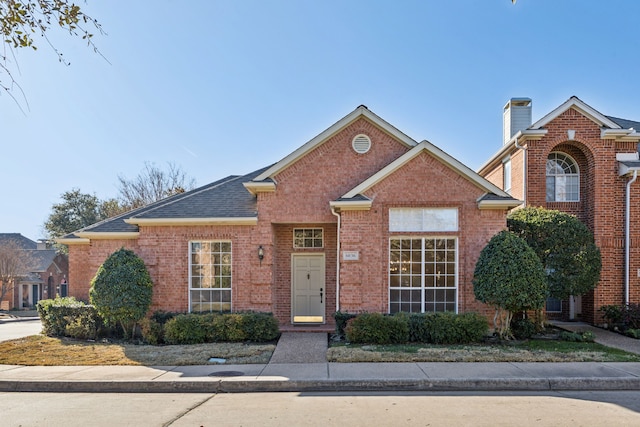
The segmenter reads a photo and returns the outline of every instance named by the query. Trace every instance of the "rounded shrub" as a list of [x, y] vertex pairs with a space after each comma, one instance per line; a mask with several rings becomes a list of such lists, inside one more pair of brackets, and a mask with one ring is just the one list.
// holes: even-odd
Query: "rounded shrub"
[[120, 323], [126, 335], [130, 329], [132, 337], [137, 322], [145, 316], [151, 304], [153, 283], [144, 263], [133, 251], [122, 248], [108, 257], [98, 270], [96, 276], [91, 280], [90, 300], [97, 310], [99, 315], [109, 324]]

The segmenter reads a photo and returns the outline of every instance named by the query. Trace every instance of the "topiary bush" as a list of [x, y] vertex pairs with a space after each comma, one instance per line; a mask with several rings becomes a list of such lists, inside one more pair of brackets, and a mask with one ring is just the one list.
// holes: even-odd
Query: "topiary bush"
[[134, 336], [137, 322], [145, 316], [151, 304], [153, 283], [144, 263], [134, 252], [128, 249], [122, 248], [108, 257], [98, 270], [96, 276], [91, 280], [90, 300], [107, 324], [120, 324], [127, 335]]
[[495, 307], [494, 327], [500, 338], [507, 339], [511, 337], [510, 324], [514, 312], [537, 310], [543, 308], [547, 295], [547, 282], [543, 266], [535, 252], [528, 245], [525, 240], [506, 230], [494, 235], [489, 242], [481, 252], [475, 268], [473, 281], [475, 297], [481, 302]]

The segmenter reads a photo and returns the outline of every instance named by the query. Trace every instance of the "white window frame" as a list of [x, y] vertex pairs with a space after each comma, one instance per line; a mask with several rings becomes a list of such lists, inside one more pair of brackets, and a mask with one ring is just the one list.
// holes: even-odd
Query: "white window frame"
[[[428, 235], [424, 236], [393, 236], [389, 238], [389, 243], [388, 252], [389, 256], [388, 271], [388, 312], [393, 313], [403, 311], [399, 310], [392, 311], [392, 303], [397, 303], [391, 299], [392, 291], [414, 291], [419, 290], [420, 294], [420, 313], [441, 312], [448, 310], [434, 310], [438, 303], [435, 299], [435, 295], [438, 290], [452, 290], [455, 294], [453, 312], [458, 313], [459, 289], [459, 241], [457, 237], [453, 236], [443, 236]], [[392, 262], [391, 258], [392, 244], [393, 240], [421, 240], [420, 255], [420, 272], [419, 274], [420, 286], [392, 286]], [[426, 241], [433, 241], [435, 245], [436, 240], [453, 240], [454, 244], [454, 260], [453, 262], [455, 270], [453, 274], [454, 286], [428, 286], [427, 280], [438, 277], [436, 274], [431, 274], [427, 272], [426, 248]], [[434, 301], [427, 304], [426, 299], [426, 293], [430, 291], [434, 291]], [[446, 281], [449, 274], [446, 270], [447, 265], [452, 262], [444, 260], [445, 267], [444, 280]], [[413, 280], [416, 275], [408, 274], [409, 280]], [[403, 279], [403, 275], [399, 275], [399, 280]], [[447, 304], [446, 298], [441, 304]], [[411, 268], [411, 262], [406, 268]], [[445, 248], [445, 253], [450, 249]], [[437, 263], [433, 261], [434, 267]], [[408, 311], [411, 312], [419, 312], [417, 311]]]
[[[293, 239], [292, 245], [294, 249], [323, 249], [325, 241], [324, 236], [324, 229], [321, 227], [298, 227], [294, 228], [292, 233]], [[299, 246], [296, 244], [297, 240], [296, 233], [298, 231], [306, 232], [311, 230], [314, 234], [319, 231], [320, 233], [320, 246], [314, 246], [316, 245], [308, 246], [305, 245]], [[316, 236], [306, 237], [302, 237], [304, 244], [308, 240], [316, 241], [318, 239]]]
[[[209, 292], [213, 295], [217, 292], [228, 292], [229, 296], [229, 301], [223, 301], [221, 297], [218, 301], [209, 301], [213, 306], [213, 302], [221, 304], [221, 310], [199, 310], [195, 312], [206, 312], [233, 311], [233, 243], [229, 240], [191, 240], [188, 246], [188, 290], [189, 312], [194, 312], [194, 301], [192, 295], [194, 291]], [[208, 244], [212, 245], [217, 243], [220, 244], [229, 244], [229, 251], [219, 251], [220, 255], [228, 254], [229, 258], [228, 262], [217, 264], [210, 262], [206, 264], [202, 263], [194, 264], [193, 260], [196, 253], [193, 249], [195, 244]], [[209, 266], [210, 275], [209, 279], [215, 281], [215, 266], [228, 266], [229, 270], [229, 274], [222, 275], [222, 268], [220, 268], [221, 273], [219, 276], [220, 282], [224, 278], [228, 278], [228, 286], [193, 287], [193, 282], [196, 277], [193, 273], [196, 265]], [[215, 252], [208, 252], [210, 258]], [[223, 306], [228, 304], [228, 310]]]
[[389, 208], [389, 232], [454, 232], [458, 231], [458, 208]]
[[503, 160], [503, 190], [509, 194], [511, 193], [512, 181], [512, 170], [511, 157], [508, 157]]
[[[578, 164], [573, 157], [566, 153], [561, 151], [552, 151], [547, 157], [545, 165], [545, 198], [547, 202], [580, 202], [580, 170]], [[549, 173], [549, 161], [552, 161], [556, 159], [549, 159], [553, 156], [561, 156], [565, 158], [567, 164], [571, 163], [568, 167], [575, 167], [576, 173]], [[559, 191], [559, 188], [566, 187], [566, 181], [568, 180], [575, 181], [576, 190], [575, 193], [576, 198], [572, 199], [568, 198], [567, 191]], [[550, 177], [553, 181], [553, 200], [549, 199], [549, 181]], [[557, 185], [564, 180], [565, 184]], [[569, 195], [575, 194], [572, 191]], [[563, 171], [567, 169], [564, 167]]]

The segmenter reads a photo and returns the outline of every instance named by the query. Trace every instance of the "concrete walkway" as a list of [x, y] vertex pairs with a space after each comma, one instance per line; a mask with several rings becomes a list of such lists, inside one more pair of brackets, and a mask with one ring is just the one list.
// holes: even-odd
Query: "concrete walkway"
[[[269, 364], [235, 365], [164, 366], [155, 367], [133, 366], [57, 366], [53, 367], [0, 365], [0, 392], [30, 391], [47, 392], [227, 392], [312, 391], [552, 391], [565, 390], [640, 390], [640, 363], [608, 362], [552, 363], [346, 363], [330, 363], [326, 361], [327, 334], [303, 333], [284, 333]], [[596, 342], [640, 354], [640, 341], [595, 328]], [[572, 322], [558, 325], [574, 331], [592, 330], [590, 325]]]
[[286, 364], [309, 363], [322, 363], [326, 362], [326, 355], [328, 348], [328, 334], [316, 332], [305, 333], [297, 332], [283, 332], [280, 337], [275, 350], [270, 360], [269, 364]]

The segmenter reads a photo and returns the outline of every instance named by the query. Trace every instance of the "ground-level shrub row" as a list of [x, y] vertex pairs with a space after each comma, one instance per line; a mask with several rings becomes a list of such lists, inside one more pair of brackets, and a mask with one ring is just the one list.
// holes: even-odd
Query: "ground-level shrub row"
[[377, 313], [364, 313], [356, 315], [341, 313], [336, 313], [337, 334], [345, 336], [346, 340], [353, 343], [384, 344], [394, 344], [412, 342], [439, 344], [460, 344], [478, 342], [482, 341], [488, 332], [488, 324], [485, 317], [474, 313], [454, 314], [456, 313], [427, 313], [417, 314], [399, 313], [392, 315], [388, 315]]
[[[144, 341], [150, 344], [190, 344], [212, 342], [267, 342], [276, 339], [279, 335], [278, 322], [271, 313], [253, 312], [231, 313], [209, 313], [205, 314], [156, 312], [149, 318], [143, 319], [140, 323], [140, 332]], [[113, 334], [115, 330], [106, 328], [94, 306], [76, 300], [72, 297], [38, 301], [37, 307], [43, 326], [43, 333], [49, 336], [64, 336], [81, 339], [92, 339]]]

